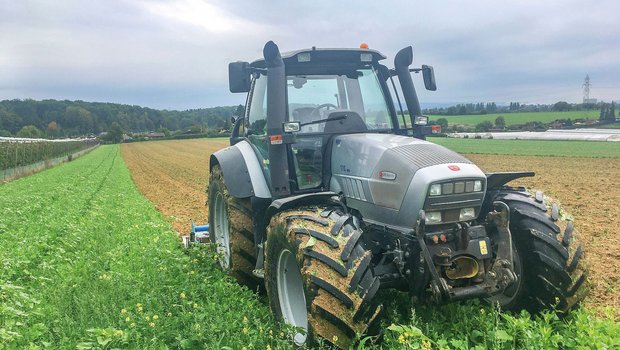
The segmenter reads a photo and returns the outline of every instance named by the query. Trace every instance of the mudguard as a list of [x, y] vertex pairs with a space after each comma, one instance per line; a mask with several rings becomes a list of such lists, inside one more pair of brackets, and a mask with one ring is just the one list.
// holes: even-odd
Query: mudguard
[[527, 177], [531, 177], [535, 176], [535, 172], [497, 172], [495, 173], [489, 173], [485, 174], [487, 178], [487, 189], [489, 190], [498, 188], [513, 180], [520, 178]]
[[224, 181], [230, 195], [236, 198], [246, 198], [254, 196], [260, 198], [271, 198], [271, 193], [260, 164], [252, 147], [248, 142], [244, 140], [233, 145], [213, 153], [210, 158], [210, 169], [214, 166], [219, 164], [222, 170]]

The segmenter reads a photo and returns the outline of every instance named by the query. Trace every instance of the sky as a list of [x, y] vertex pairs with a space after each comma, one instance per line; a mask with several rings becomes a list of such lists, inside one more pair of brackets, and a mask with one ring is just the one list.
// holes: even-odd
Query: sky
[[[387, 55], [386, 65], [393, 66], [393, 56], [400, 48], [413, 45], [415, 66], [434, 65], [438, 89], [434, 93], [417, 88], [423, 105], [472, 102], [490, 102], [553, 103], [559, 101], [582, 102], [584, 77], [588, 74], [592, 83], [590, 97], [607, 101], [620, 99], [620, 1], [527, 0], [513, 1], [489, 0], [328, 1], [152, 0], [60, 0], [56, 1], [0, 0], [0, 99], [60, 99], [111, 102], [178, 110], [244, 103], [245, 95], [228, 92], [227, 63], [234, 61], [251, 61], [260, 58], [265, 41], [274, 40], [282, 52], [311, 47], [357, 47], [363, 42]], [[415, 76], [414, 80], [421, 88], [422, 80]]]

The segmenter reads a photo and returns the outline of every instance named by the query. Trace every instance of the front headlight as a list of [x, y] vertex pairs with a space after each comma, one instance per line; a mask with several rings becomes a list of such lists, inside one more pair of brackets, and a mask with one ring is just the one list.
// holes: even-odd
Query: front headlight
[[441, 223], [442, 219], [442, 217], [441, 212], [427, 212], [426, 215], [426, 224], [436, 224]]
[[441, 184], [432, 184], [430, 188], [430, 196], [436, 196], [441, 195], [442, 191], [441, 188]]
[[475, 219], [475, 209], [473, 208], [464, 208], [460, 210], [459, 221], [467, 221]]
[[478, 192], [481, 191], [482, 191], [482, 181], [478, 180], [477, 179], [474, 183], [474, 191]]

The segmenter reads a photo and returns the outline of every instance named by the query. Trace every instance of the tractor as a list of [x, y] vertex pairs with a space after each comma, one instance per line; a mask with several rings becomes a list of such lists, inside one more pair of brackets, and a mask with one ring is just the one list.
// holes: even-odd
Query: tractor
[[377, 292], [383, 289], [395, 289], [409, 293], [412, 303], [449, 303], [477, 298], [506, 310], [537, 312], [547, 308], [563, 312], [576, 306], [587, 294], [587, 271], [583, 262], [583, 250], [575, 240], [572, 222], [564, 222], [565, 213], [540, 192], [530, 193], [523, 187], [511, 187], [506, 184], [518, 178], [535, 176], [533, 172], [486, 173], [462, 155], [425, 140], [425, 136], [440, 131], [422, 114], [411, 73], [421, 73], [426, 90], [437, 90], [433, 66], [412, 67], [414, 51], [410, 45], [395, 54], [393, 69], [381, 63], [387, 57], [363, 44], [358, 48], [323, 49], [314, 47], [282, 54], [276, 44], [270, 40], [263, 48], [263, 57], [255, 61], [229, 63], [229, 90], [234, 93], [247, 93], [244, 115], [234, 117], [229, 146], [211, 155], [208, 191], [209, 237], [216, 247], [220, 266], [244, 285], [265, 291], [274, 317], [292, 327], [291, 342], [297, 347], [310, 346], [320, 340], [345, 349], [376, 323], [383, 308]]

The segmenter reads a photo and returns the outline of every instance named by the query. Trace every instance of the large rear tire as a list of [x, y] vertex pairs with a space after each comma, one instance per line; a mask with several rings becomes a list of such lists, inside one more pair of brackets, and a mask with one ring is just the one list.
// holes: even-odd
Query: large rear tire
[[293, 335], [293, 342], [298, 346], [314, 343], [319, 337], [340, 348], [349, 348], [357, 334], [364, 333], [379, 313], [380, 307], [373, 303], [373, 298], [379, 288], [379, 279], [374, 275], [370, 261], [372, 256], [370, 251], [366, 250], [360, 238], [362, 233], [356, 218], [333, 208], [319, 207], [307, 207], [296, 210], [290, 210], [279, 213], [272, 218], [267, 230], [265, 283], [271, 308], [277, 319], [301, 329]]
[[226, 187], [220, 167], [216, 165], [211, 169], [208, 192], [210, 235], [211, 242], [215, 244], [219, 257], [219, 265], [241, 284], [253, 289], [257, 287], [258, 281], [252, 273], [256, 263], [256, 252], [252, 222], [252, 211], [249, 199], [238, 199], [230, 196]]
[[510, 228], [515, 249], [514, 260], [515, 271], [519, 280], [502, 294], [489, 300], [494, 303], [498, 303], [504, 309], [516, 311], [525, 309], [533, 313], [546, 309], [553, 309], [564, 312], [578, 305], [586, 295], [589, 288], [586, 282], [587, 272], [583, 259], [583, 251], [573, 234], [573, 224], [561, 219], [559, 207], [555, 204], [549, 209], [544, 205], [542, 193], [537, 193], [534, 197], [524, 190], [506, 189], [498, 192], [493, 200], [505, 202], [510, 207]]

